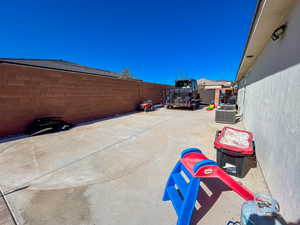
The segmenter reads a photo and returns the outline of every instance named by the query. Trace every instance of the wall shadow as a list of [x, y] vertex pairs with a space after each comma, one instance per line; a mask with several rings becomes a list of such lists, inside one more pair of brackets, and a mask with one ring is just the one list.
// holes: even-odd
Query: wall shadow
[[184, 111], [195, 111], [200, 110], [208, 106], [206, 105], [200, 105], [196, 110], [192, 110], [191, 108], [182, 107], [170, 108], [167, 110], [178, 110], [181, 111], [179, 110]]
[[0, 144], [3, 143], [14, 141], [27, 138], [28, 137], [30, 137], [30, 135], [20, 134], [18, 135], [9, 137], [1, 138], [0, 140]]
[[[76, 129], [76, 127], [79, 127], [93, 124], [104, 121], [114, 119], [123, 117], [139, 113], [144, 113], [144, 111], [140, 110], [136, 110], [134, 111], [133, 111], [125, 113], [116, 114], [104, 117], [98, 119], [81, 122], [76, 123], [72, 123], [72, 125], [73, 125], [71, 129]], [[12, 136], [0, 138], [0, 144], [3, 143], [14, 141], [27, 138], [32, 137], [32, 136], [22, 133], [20, 134], [19, 134]], [[52, 133], [64, 132], [62, 131], [51, 131], [41, 134], [40, 134], [37, 136], [46, 135]], [[159, 104], [161, 105], [154, 105], [154, 111], [158, 110], [161, 108], [163, 108], [163, 105]]]
[[[75, 123], [73, 123], [73, 127], [70, 129], [76, 129], [76, 127], [84, 126], [89, 125], [103, 121], [119, 118], [134, 114], [143, 112], [141, 111], [133, 111], [127, 113], [117, 114], [109, 116], [94, 120], [87, 121]], [[14, 141], [27, 138], [32, 137], [31, 135], [23, 134], [16, 134], [18, 135], [6, 137], [0, 138], [0, 144]], [[41, 134], [35, 136], [37, 136], [46, 135], [51, 133], [55, 133], [62, 132], [64, 131], [59, 131], [55, 132], [48, 132]]]

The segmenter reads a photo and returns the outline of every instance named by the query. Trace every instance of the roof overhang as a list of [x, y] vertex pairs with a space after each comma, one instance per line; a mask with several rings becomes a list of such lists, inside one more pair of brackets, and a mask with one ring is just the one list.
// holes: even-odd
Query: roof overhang
[[271, 40], [271, 36], [275, 29], [285, 23], [289, 13], [293, 5], [297, 1], [293, 0], [259, 0], [256, 11], [246, 45], [238, 71], [236, 77], [236, 81], [240, 81], [250, 69], [253, 65], [267, 44]]

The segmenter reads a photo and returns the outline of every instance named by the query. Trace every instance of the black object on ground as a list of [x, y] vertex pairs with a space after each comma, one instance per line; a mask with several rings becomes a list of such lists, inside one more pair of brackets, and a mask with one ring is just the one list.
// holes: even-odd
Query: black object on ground
[[251, 162], [249, 157], [238, 155], [233, 155], [232, 152], [223, 149], [217, 151], [217, 161], [218, 165], [224, 169], [228, 174], [236, 176], [242, 178], [245, 176], [251, 167], [250, 166]]
[[243, 178], [247, 173], [250, 169], [252, 167], [257, 164], [256, 163], [253, 138], [252, 135], [249, 139], [250, 143], [246, 153], [242, 148], [241, 151], [234, 150], [237, 148], [230, 148], [230, 146], [226, 146], [225, 144], [220, 144], [220, 136], [224, 129], [221, 131], [216, 131], [215, 147], [217, 151], [217, 162], [219, 166], [229, 174], [238, 177]]
[[26, 134], [33, 136], [33, 135], [46, 134], [44, 133], [55, 132], [60, 131], [67, 130], [73, 127], [73, 125], [74, 124], [68, 123], [57, 117], [43, 117], [45, 118], [41, 118], [33, 120], [27, 127], [26, 132]]

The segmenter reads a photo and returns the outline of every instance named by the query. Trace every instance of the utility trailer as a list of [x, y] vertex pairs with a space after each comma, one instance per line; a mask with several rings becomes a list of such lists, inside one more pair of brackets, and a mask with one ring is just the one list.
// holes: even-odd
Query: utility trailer
[[166, 95], [166, 107], [169, 108], [174, 108], [179, 107], [190, 108], [194, 110], [200, 107], [200, 96], [198, 92], [198, 88], [197, 81], [194, 79], [184, 79], [182, 80], [176, 80], [175, 83], [175, 87], [167, 90]]

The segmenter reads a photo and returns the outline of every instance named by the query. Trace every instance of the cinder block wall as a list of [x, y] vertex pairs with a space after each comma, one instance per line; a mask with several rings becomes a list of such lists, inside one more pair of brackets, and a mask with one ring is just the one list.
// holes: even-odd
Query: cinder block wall
[[134, 80], [125, 80], [107, 77], [70, 72], [10, 64], [0, 63], [0, 137], [14, 135], [23, 132], [27, 124], [35, 118], [49, 116], [58, 116], [69, 122], [76, 122], [92, 120], [119, 113], [124, 113], [134, 111], [142, 100], [146, 99], [150, 99], [157, 103], [162, 103], [163, 90], [169, 86], [142, 82]]
[[140, 93], [142, 100], [146, 100], [150, 99], [154, 101], [157, 103], [161, 102], [164, 96], [163, 97], [165, 88], [170, 88], [170, 86], [154, 84], [155, 83], [142, 82], [141, 84]]

